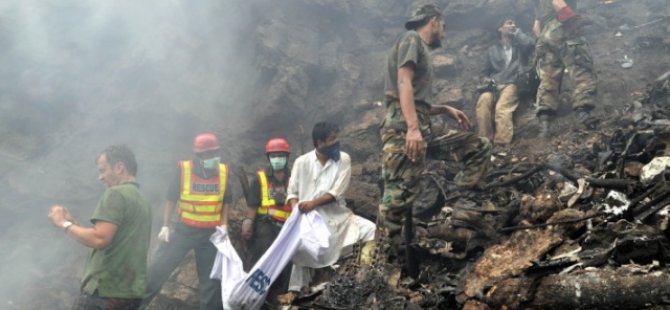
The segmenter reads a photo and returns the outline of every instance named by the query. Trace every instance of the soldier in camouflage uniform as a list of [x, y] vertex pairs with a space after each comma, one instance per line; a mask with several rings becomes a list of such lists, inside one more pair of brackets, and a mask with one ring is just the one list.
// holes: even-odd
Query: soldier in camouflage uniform
[[491, 150], [491, 145], [488, 139], [479, 137], [473, 133], [454, 130], [443, 132], [434, 132], [431, 126], [430, 115], [446, 113], [456, 120], [466, 130], [470, 124], [466, 115], [461, 111], [446, 105], [432, 105], [432, 86], [433, 70], [429, 47], [439, 47], [444, 35], [444, 22], [438, 7], [429, 4], [419, 8], [405, 25], [408, 30], [394, 45], [388, 56], [385, 86], [385, 97], [387, 112], [381, 126], [381, 134], [383, 146], [382, 176], [384, 181], [384, 190], [378, 217], [378, 224], [392, 234], [399, 231], [402, 224], [405, 210], [411, 208], [416, 196], [420, 191], [419, 180], [425, 166], [426, 156], [444, 160], [457, 160], [463, 162], [465, 168], [455, 178], [456, 184], [465, 188], [471, 188], [476, 185], [488, 167]]
[[596, 92], [596, 77], [592, 58], [586, 40], [580, 33], [581, 29], [587, 22], [574, 12], [578, 0], [537, 0], [536, 5], [535, 21], [533, 30], [538, 38], [536, 47], [537, 59], [537, 66], [540, 83], [537, 94], [536, 110], [541, 126], [540, 134], [543, 138], [548, 136], [549, 124], [550, 117], [554, 115], [559, 105], [558, 97], [564, 72], [566, 68], [575, 84], [573, 92], [573, 108], [587, 128], [593, 129], [597, 121], [589, 115], [594, 106], [594, 100]]

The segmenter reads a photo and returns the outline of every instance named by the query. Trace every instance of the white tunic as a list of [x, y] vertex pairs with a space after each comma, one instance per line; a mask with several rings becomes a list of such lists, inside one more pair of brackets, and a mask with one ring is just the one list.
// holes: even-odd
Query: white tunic
[[321, 268], [335, 263], [340, 256], [342, 249], [355, 243], [360, 240], [368, 241], [374, 238], [375, 225], [370, 221], [355, 215], [346, 205], [344, 194], [350, 184], [351, 170], [351, 159], [347, 153], [340, 152], [340, 160], [336, 162], [330, 159], [323, 166], [319, 161], [314, 150], [299, 157], [295, 162], [293, 166], [291, 178], [289, 182], [287, 199], [297, 198], [299, 202], [317, 198], [327, 193], [336, 198], [334, 202], [316, 207], [313, 212], [317, 212], [326, 223], [329, 231], [329, 249], [321, 255], [318, 263], [309, 257], [304, 257], [298, 253], [293, 257], [294, 265], [289, 286], [290, 290], [298, 290], [303, 286], [307, 286], [309, 281], [308, 270], [303, 267]]

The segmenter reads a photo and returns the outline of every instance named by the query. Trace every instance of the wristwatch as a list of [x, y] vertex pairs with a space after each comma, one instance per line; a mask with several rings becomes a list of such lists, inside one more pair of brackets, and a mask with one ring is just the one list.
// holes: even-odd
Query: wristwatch
[[63, 221], [62, 228], [63, 228], [66, 233], [68, 229], [69, 228], [74, 224], [70, 221], [65, 221], [64, 223]]

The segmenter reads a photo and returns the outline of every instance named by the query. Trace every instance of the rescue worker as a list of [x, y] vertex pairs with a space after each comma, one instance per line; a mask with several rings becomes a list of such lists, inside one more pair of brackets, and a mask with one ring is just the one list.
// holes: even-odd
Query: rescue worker
[[383, 197], [379, 208], [378, 225], [383, 227], [391, 235], [400, 231], [405, 212], [411, 209], [417, 195], [420, 191], [420, 176], [425, 169], [426, 156], [443, 160], [458, 160], [464, 164], [464, 169], [458, 173], [454, 181], [460, 188], [472, 188], [476, 186], [487, 169], [490, 161], [491, 147], [489, 140], [469, 132], [450, 129], [445, 132], [435, 132], [431, 126], [430, 115], [446, 113], [465, 129], [470, 127], [469, 119], [463, 112], [447, 105], [434, 105], [432, 91], [433, 67], [430, 53], [432, 48], [439, 47], [444, 37], [445, 27], [441, 12], [434, 4], [426, 4], [414, 11], [412, 17], [406, 22], [405, 27], [408, 31], [394, 44], [388, 55], [385, 82], [385, 92], [386, 114], [381, 126], [381, 135], [383, 147], [382, 168], [382, 176], [384, 183]]
[[[487, 61], [484, 72], [487, 76], [484, 84], [477, 89], [481, 92], [476, 105], [476, 112], [479, 135], [493, 141], [497, 145], [507, 145], [512, 141], [514, 130], [513, 115], [519, 104], [519, 84], [527, 71], [529, 59], [534, 46], [534, 40], [519, 29], [513, 18], [505, 17], [497, 25], [497, 31], [500, 37], [499, 43], [490, 47], [487, 52]], [[495, 114], [495, 119], [491, 116]]]
[[[212, 133], [201, 133], [195, 137], [193, 149], [195, 156], [192, 160], [179, 161], [177, 174], [169, 187], [163, 215], [163, 225], [158, 236], [161, 243], [149, 268], [149, 281], [141, 308], [147, 307], [164, 283], [190, 250], [194, 250], [199, 281], [200, 309], [222, 309], [222, 302], [220, 281], [209, 278], [217, 250], [209, 239], [217, 227], [227, 228], [229, 207], [232, 200], [232, 194], [228, 185], [229, 171], [228, 165], [220, 162], [220, 146], [217, 137]], [[171, 232], [169, 227], [176, 206], [180, 220]]]
[[597, 120], [591, 116], [591, 111], [594, 107], [595, 96], [597, 91], [597, 78], [595, 74], [593, 60], [586, 40], [581, 34], [581, 29], [589, 23], [574, 11], [577, 9], [577, 0], [537, 0], [533, 30], [537, 38], [536, 50], [537, 58], [537, 67], [540, 84], [537, 91], [536, 112], [540, 122], [540, 136], [546, 138], [549, 134], [549, 120], [554, 116], [559, 105], [559, 96], [563, 75], [566, 70], [574, 81], [574, 87], [572, 97], [573, 109], [577, 114], [578, 119], [589, 129], [594, 129], [597, 124]]
[[[290, 176], [290, 172], [288, 164], [290, 152], [288, 141], [282, 138], [272, 138], [265, 144], [265, 153], [269, 162], [268, 167], [258, 170], [251, 183], [249, 196], [247, 200], [248, 207], [242, 225], [241, 236], [251, 253], [251, 265], [255, 264], [272, 244], [291, 212], [291, 208], [286, 201], [288, 184]], [[272, 285], [267, 296], [267, 300], [270, 304], [274, 304], [278, 295], [288, 289], [288, 283], [290, 276], [290, 267], [286, 267]]]

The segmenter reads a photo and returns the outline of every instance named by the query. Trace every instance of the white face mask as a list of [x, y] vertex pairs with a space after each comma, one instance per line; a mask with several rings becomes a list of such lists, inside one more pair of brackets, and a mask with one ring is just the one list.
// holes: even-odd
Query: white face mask
[[203, 162], [203, 167], [206, 169], [213, 169], [217, 167], [220, 162], [220, 157], [212, 157], [214, 158], [205, 159], [201, 162]]
[[268, 160], [270, 160], [270, 163], [273, 170], [280, 170], [284, 169], [286, 165], [287, 159], [286, 157], [272, 157]]

